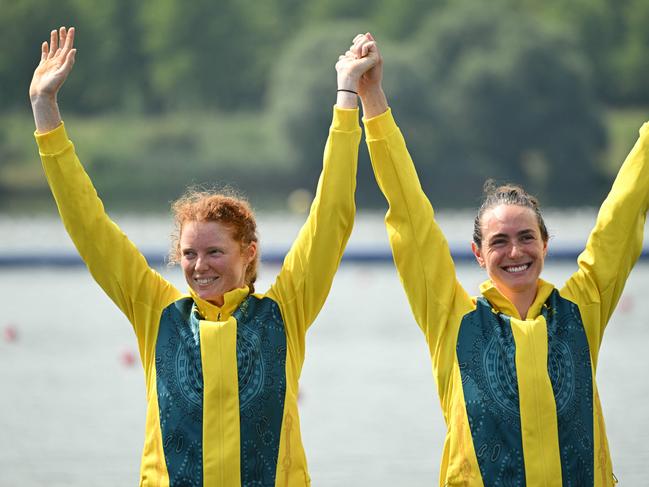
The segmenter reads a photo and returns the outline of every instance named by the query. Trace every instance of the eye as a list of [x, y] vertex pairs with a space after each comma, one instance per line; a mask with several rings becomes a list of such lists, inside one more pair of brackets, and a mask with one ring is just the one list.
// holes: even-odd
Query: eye
[[209, 252], [210, 255], [218, 255], [223, 254], [223, 251], [220, 249], [211, 249]]
[[521, 237], [521, 241], [528, 242], [536, 240], [535, 236], [532, 234], [526, 234]]
[[183, 250], [182, 253], [183, 258], [190, 259], [194, 258], [195, 256], [195, 252], [191, 250]]
[[491, 246], [494, 247], [500, 247], [506, 244], [507, 243], [506, 239], [502, 238], [497, 238], [491, 241]]

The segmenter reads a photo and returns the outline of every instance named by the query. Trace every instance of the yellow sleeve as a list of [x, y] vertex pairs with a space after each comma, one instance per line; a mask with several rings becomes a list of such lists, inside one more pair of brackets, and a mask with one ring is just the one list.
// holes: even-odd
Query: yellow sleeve
[[448, 324], [471, 308], [471, 300], [458, 282], [454, 265], [446, 239], [435, 220], [434, 210], [422, 189], [412, 160], [408, 152], [404, 139], [389, 110], [379, 116], [365, 120], [367, 142], [374, 171], [378, 185], [386, 198], [389, 206], [385, 219], [388, 235], [396, 267], [411, 306], [416, 321], [424, 333], [432, 353], [436, 351]]
[[621, 167], [610, 191], [599, 211], [595, 225], [588, 239], [586, 247], [578, 259], [578, 270], [567, 282], [562, 292], [567, 298], [575, 301], [586, 316], [582, 316], [591, 347], [598, 349], [607, 323], [623, 290], [627, 277], [641, 253], [646, 213], [649, 206], [649, 123], [645, 123], [641, 129], [639, 138]]
[[288, 334], [299, 341], [298, 347], [303, 357], [304, 346], [303, 341], [306, 330], [316, 317], [326, 299], [352, 229], [355, 213], [354, 197], [358, 154], [361, 132], [358, 120], [358, 109], [341, 109], [334, 106], [334, 114], [323, 156], [323, 167], [309, 215], [287, 255], [277, 278], [268, 294], [280, 304]]
[[[140, 342], [158, 331], [146, 328], [152, 326], [150, 317], [181, 294], [169, 283], [150, 267], [136, 247], [106, 214], [103, 205], [79, 160], [62, 124], [51, 132], [35, 135], [47, 180], [57, 204], [64, 225], [79, 253], [95, 280], [122, 311], [133, 325]], [[155, 343], [155, 335], [151, 339]]]

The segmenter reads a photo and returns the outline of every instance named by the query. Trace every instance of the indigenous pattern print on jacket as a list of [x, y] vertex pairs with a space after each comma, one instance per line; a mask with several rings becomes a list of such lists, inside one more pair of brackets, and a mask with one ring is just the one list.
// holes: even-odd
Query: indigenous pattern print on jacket
[[[476, 310], [466, 315], [461, 324], [456, 348], [469, 424], [482, 479], [493, 479], [493, 485], [525, 485], [525, 465], [523, 451], [515, 345], [509, 316], [497, 312], [484, 297], [477, 299]], [[555, 399], [559, 433], [559, 446], [563, 480], [566, 485], [593, 485], [593, 428], [591, 367], [588, 343], [576, 305], [560, 297], [555, 289], [542, 309], [548, 332], [548, 373]]]
[[[277, 463], [286, 386], [285, 368], [286, 358], [286, 339], [282, 318], [277, 304], [271, 299], [248, 296], [233, 315], [237, 322], [236, 346], [241, 440], [241, 473], [243, 485], [275, 485], [275, 467]], [[202, 473], [203, 374], [202, 376], [199, 336], [191, 332], [199, 327], [200, 316], [191, 298], [183, 298], [167, 307], [163, 312], [157, 340], [156, 353], [157, 386], [163, 445], [171, 484], [203, 486]]]

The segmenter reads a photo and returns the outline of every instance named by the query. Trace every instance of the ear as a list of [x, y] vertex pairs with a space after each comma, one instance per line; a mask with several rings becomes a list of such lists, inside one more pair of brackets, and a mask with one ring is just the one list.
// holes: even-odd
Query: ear
[[472, 242], [471, 245], [472, 251], [479, 265], [483, 268], [485, 267], [485, 263], [480, 249], [475, 243], [476, 242]]
[[248, 264], [254, 261], [257, 255], [258, 248], [257, 243], [258, 242], [252, 241], [247, 247], [244, 252], [246, 255], [247, 260]]
[[543, 244], [543, 258], [545, 259], [547, 255], [548, 249], [548, 241], [545, 241]]

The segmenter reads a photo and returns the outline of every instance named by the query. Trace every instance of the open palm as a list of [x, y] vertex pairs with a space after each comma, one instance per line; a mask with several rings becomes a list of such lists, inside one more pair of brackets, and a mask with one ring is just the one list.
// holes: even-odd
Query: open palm
[[74, 37], [75, 31], [73, 27], [68, 30], [62, 26], [58, 31], [52, 30], [50, 37], [50, 43], [43, 42], [41, 53], [41, 60], [34, 73], [31, 83], [29, 93], [31, 100], [42, 96], [55, 97], [58, 91], [66, 79], [72, 69], [74, 63], [76, 51], [73, 47]]

